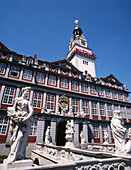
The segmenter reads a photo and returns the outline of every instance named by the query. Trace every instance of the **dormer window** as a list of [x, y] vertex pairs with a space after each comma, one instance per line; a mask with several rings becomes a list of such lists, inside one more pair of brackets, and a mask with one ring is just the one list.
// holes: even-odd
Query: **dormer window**
[[20, 68], [19, 67], [11, 66], [10, 74], [9, 75], [11, 76], [18, 77], [20, 70]]

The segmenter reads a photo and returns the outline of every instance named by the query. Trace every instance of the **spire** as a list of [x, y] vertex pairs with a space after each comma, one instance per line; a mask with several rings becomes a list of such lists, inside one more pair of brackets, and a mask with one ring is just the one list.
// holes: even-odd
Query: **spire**
[[82, 31], [80, 27], [78, 25], [78, 20], [73, 21], [75, 22], [76, 26], [73, 32], [74, 38], [75, 39], [80, 36], [82, 35]]

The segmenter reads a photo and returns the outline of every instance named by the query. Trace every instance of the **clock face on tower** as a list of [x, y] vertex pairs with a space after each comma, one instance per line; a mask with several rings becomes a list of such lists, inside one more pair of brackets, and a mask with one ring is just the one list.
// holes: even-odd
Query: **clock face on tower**
[[85, 45], [85, 41], [83, 40], [81, 40], [81, 44], [84, 45]]

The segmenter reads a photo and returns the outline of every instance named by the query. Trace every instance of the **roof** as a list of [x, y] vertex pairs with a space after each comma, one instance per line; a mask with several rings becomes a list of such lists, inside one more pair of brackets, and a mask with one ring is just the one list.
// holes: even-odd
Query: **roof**
[[122, 83], [112, 74], [109, 75], [104, 78], [100, 78], [103, 79], [105, 81], [109, 82], [113, 82], [120, 85], [123, 85], [123, 83]]

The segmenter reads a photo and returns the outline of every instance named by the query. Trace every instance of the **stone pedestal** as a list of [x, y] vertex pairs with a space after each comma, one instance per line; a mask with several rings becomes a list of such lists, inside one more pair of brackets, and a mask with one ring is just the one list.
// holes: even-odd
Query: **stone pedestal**
[[85, 143], [83, 144], [81, 144], [81, 149], [86, 149], [87, 148], [87, 144]]
[[5, 170], [8, 169], [14, 169], [12, 168], [17, 169], [21, 168], [25, 169], [27, 167], [32, 167], [33, 163], [33, 161], [29, 159], [21, 160], [10, 163], [6, 160], [8, 159], [4, 159], [3, 165]]
[[74, 146], [73, 142], [66, 142], [65, 147], [68, 148], [74, 148]]

